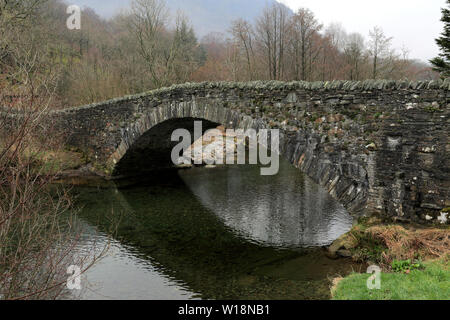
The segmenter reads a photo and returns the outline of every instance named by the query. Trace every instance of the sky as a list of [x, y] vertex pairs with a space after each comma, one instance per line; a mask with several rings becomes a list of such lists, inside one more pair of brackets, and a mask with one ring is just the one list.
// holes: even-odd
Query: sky
[[[443, 29], [443, 24], [440, 20], [441, 16], [440, 8], [446, 7], [446, 0], [329, 0], [277, 0], [296, 10], [301, 7], [306, 7], [313, 11], [319, 21], [326, 26], [334, 22], [340, 22], [347, 32], [359, 32], [367, 38], [370, 30], [375, 26], [381, 27], [387, 36], [393, 37], [392, 45], [399, 50], [403, 47], [409, 48], [410, 57], [426, 61], [438, 55], [439, 51], [434, 39], [438, 37]], [[121, 10], [120, 9], [128, 6], [130, 0], [67, 0], [70, 4], [93, 7], [101, 16], [109, 18]]]

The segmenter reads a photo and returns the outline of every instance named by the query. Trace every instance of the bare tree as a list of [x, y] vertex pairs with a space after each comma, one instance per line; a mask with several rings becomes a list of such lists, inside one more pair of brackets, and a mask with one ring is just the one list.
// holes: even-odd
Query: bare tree
[[239, 19], [232, 22], [231, 33], [236, 44], [244, 51], [247, 69], [247, 75], [246, 79], [250, 80], [254, 80], [254, 72], [255, 54], [253, 46], [254, 39], [253, 30], [252, 26], [246, 21], [242, 19]]
[[347, 34], [344, 28], [341, 23], [332, 23], [327, 26], [327, 27], [324, 33], [324, 36], [329, 38], [330, 41], [332, 46], [341, 51], [343, 51], [346, 43], [347, 38]]
[[[342, 72], [345, 67], [345, 64], [342, 58], [342, 54], [344, 51], [345, 44], [347, 39], [347, 34], [344, 28], [341, 23], [331, 23], [326, 29], [323, 35], [322, 58], [322, 68], [323, 68], [321, 80], [324, 81], [327, 79], [338, 79], [342, 77]], [[327, 70], [327, 75], [325, 75], [325, 67]]]
[[309, 71], [311, 74], [312, 62], [312, 58], [315, 54], [313, 53], [314, 47], [313, 49], [314, 36], [321, 30], [322, 26], [315, 18], [313, 13], [308, 9], [300, 8], [291, 20], [290, 37], [290, 46], [294, 62], [295, 74], [295, 80], [307, 80], [308, 76], [307, 72], [309, 67]]
[[361, 70], [364, 58], [365, 52], [365, 47], [364, 38], [361, 34], [357, 33], [353, 33], [348, 35], [346, 43], [344, 49], [344, 55], [348, 64], [349, 68], [349, 80], [361, 80]]
[[162, 83], [160, 74], [158, 72], [158, 65], [160, 62], [162, 43], [161, 35], [166, 31], [166, 23], [169, 16], [169, 13], [164, 0], [133, 0], [131, 5], [132, 9], [132, 15], [130, 29], [138, 41], [139, 53], [145, 62], [152, 79], [155, 86], [160, 86]]
[[164, 51], [165, 65], [167, 76], [172, 83], [179, 83], [188, 81], [200, 62], [200, 48], [193, 28], [189, 23], [187, 18], [181, 11], [177, 15], [175, 29], [171, 36], [168, 37], [169, 44]]
[[281, 4], [273, 4], [272, 6], [266, 7], [261, 16], [257, 19], [256, 26], [256, 34], [259, 45], [267, 67], [269, 79], [273, 79], [277, 80], [282, 78], [284, 74], [285, 60], [289, 12], [285, 6]]
[[376, 79], [378, 75], [380, 67], [380, 63], [383, 59], [390, 58], [392, 55], [391, 45], [392, 37], [386, 37], [386, 36], [381, 28], [376, 26], [373, 30], [368, 33], [370, 38], [369, 45], [370, 51], [373, 61], [372, 75], [373, 79]]

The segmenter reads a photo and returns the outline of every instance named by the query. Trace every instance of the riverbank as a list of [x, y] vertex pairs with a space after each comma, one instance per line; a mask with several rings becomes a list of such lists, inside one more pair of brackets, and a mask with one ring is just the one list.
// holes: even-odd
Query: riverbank
[[450, 299], [450, 270], [449, 266], [450, 252], [450, 228], [446, 225], [438, 225], [427, 227], [418, 225], [391, 223], [372, 218], [360, 221], [351, 231], [337, 240], [328, 249], [328, 255], [335, 258], [342, 256], [352, 257], [353, 261], [365, 262], [369, 265], [377, 265], [381, 270], [381, 288], [372, 290], [368, 289], [367, 282], [371, 274], [354, 273], [344, 278], [334, 278], [331, 290], [333, 299], [338, 300], [421, 300]]
[[368, 290], [367, 283], [370, 274], [359, 274], [355, 273], [343, 279], [338, 279], [334, 281], [334, 286], [332, 289], [332, 300], [450, 300], [450, 271], [448, 258], [444, 258], [439, 260], [424, 262], [420, 268], [421, 269], [409, 270], [402, 272], [385, 272], [381, 273], [380, 282], [380, 289]]

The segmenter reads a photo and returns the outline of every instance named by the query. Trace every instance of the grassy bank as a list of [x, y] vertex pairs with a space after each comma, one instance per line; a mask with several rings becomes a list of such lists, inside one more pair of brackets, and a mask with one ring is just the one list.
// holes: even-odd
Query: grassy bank
[[448, 259], [440, 259], [442, 260], [430, 261], [423, 263], [423, 270], [418, 269], [407, 272], [397, 272], [389, 273], [383, 272], [381, 275], [381, 289], [369, 290], [367, 286], [367, 281], [371, 274], [353, 274], [339, 281], [336, 286], [332, 291], [334, 300], [450, 300], [450, 272]]
[[353, 260], [379, 266], [382, 270], [381, 279], [381, 289], [369, 290], [366, 282], [371, 274], [359, 274], [355, 273], [343, 279], [337, 277], [333, 282], [332, 295], [335, 300], [433, 300], [450, 300], [450, 271], [449, 267], [450, 249], [450, 229], [446, 226], [425, 227], [408, 224], [404, 225], [384, 223], [379, 220], [373, 219], [371, 220], [363, 220], [348, 233], [335, 242], [329, 249], [338, 253], [343, 251], [352, 256]]

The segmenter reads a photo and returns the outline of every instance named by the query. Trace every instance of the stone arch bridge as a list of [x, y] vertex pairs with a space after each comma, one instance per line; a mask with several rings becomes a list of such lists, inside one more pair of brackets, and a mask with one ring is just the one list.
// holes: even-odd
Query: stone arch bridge
[[80, 150], [94, 163], [103, 168], [106, 173], [112, 176], [161, 168], [170, 165], [171, 134], [174, 129], [185, 128], [192, 130], [194, 118], [204, 120], [204, 130], [222, 124], [229, 128], [281, 128], [281, 152], [284, 157], [318, 183], [324, 187], [353, 214], [357, 216], [376, 211], [386, 215], [412, 220], [424, 220], [426, 216], [436, 218], [441, 210], [450, 206], [449, 116], [450, 78], [445, 81], [415, 82], [376, 81], [352, 82], [337, 81], [312, 83], [302, 82], [203, 83], [178, 85], [138, 95], [125, 97], [91, 105], [57, 111], [51, 115], [57, 128], [67, 133], [67, 144]]

